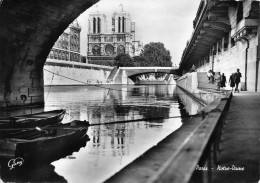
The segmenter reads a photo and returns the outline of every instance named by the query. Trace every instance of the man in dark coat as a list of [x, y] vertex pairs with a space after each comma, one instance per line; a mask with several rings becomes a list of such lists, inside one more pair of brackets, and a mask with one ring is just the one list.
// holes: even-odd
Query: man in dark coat
[[233, 87], [235, 87], [234, 73], [233, 72], [230, 76], [229, 81], [231, 89], [232, 87], [232, 93], [233, 91]]
[[226, 88], [226, 77], [223, 72], [221, 76], [220, 87], [224, 89], [225, 86]]
[[235, 92], [239, 92], [239, 91], [238, 87], [240, 82], [240, 77], [241, 79], [242, 75], [239, 71], [239, 69], [236, 70], [238, 71], [234, 74], [235, 86], [236, 84], [235, 88]]

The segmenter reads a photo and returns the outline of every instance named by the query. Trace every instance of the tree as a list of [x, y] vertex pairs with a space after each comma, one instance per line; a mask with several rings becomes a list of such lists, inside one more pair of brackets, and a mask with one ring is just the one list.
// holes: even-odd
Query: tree
[[132, 67], [134, 66], [133, 62], [131, 58], [128, 54], [123, 53], [118, 55], [113, 59], [115, 60], [114, 65], [120, 67]]
[[167, 67], [171, 67], [172, 65], [170, 53], [170, 51], [165, 48], [163, 43], [157, 42], [152, 42], [148, 44], [147, 43], [144, 47], [144, 51], [143, 51], [140, 56], [144, 58], [146, 61], [142, 66], [154, 66]]
[[145, 66], [146, 62], [145, 58], [141, 56], [135, 56], [132, 58], [134, 66], [137, 67], [141, 67]]

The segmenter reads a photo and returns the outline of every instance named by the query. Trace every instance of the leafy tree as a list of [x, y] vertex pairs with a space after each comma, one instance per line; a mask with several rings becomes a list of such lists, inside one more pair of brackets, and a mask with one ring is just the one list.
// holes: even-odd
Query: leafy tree
[[145, 66], [146, 62], [145, 58], [141, 56], [135, 56], [132, 58], [134, 66], [137, 67], [141, 67]]
[[132, 67], [134, 66], [133, 62], [131, 58], [128, 54], [123, 53], [118, 55], [113, 59], [115, 60], [114, 65], [120, 67]]
[[163, 43], [157, 42], [152, 42], [146, 45], [145, 44], [143, 52], [139, 55], [141, 56], [136, 56], [131, 59], [131, 57], [127, 54], [123, 53], [116, 56], [114, 60], [115, 60], [114, 64], [115, 66], [124, 67], [150, 67], [154, 66], [165, 67], [171, 67], [172, 65], [170, 53], [170, 51], [165, 48]]
[[154, 66], [167, 67], [171, 67], [172, 65], [170, 53], [170, 51], [165, 48], [163, 43], [157, 42], [152, 42], [148, 44], [147, 43], [144, 47], [144, 51], [143, 51], [140, 56], [144, 58], [147, 61], [140, 66]]

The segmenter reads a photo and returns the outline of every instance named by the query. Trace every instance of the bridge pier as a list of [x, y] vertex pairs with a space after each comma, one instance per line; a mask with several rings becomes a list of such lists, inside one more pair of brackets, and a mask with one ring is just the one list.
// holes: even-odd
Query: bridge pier
[[0, 107], [5, 107], [19, 105], [23, 105], [44, 103], [43, 71], [43, 67], [50, 50], [59, 36], [69, 25], [76, 18], [83, 12], [97, 2], [99, 0], [54, 0], [46, 0], [23, 1], [17, 0], [7, 1], [1, 1], [0, 16], [0, 46]]
[[16, 64], [14, 69], [13, 74], [10, 78], [9, 77], [3, 85], [2, 83], [0, 94], [0, 107], [17, 106], [25, 105], [40, 104], [44, 104], [44, 93], [43, 74], [43, 70], [40, 68], [37, 69], [32, 62], [27, 62], [25, 65], [23, 62], [19, 64]]

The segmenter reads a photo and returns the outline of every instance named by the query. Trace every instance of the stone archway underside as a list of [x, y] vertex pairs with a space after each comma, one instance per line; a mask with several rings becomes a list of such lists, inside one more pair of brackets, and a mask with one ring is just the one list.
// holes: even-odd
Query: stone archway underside
[[176, 74], [177, 72], [172, 73], [170, 72], [171, 73], [167, 72], [147, 72], [145, 73], [140, 73], [133, 75], [129, 75], [128, 78], [129, 78], [134, 82], [136, 82], [136, 78], [139, 76], [143, 75], [144, 74], [158, 74], [156, 73], [165, 74], [169, 74], [167, 75], [171, 74], [175, 76], [173, 77], [180, 77], [179, 73], [178, 75]]
[[[159, 73], [172, 74], [178, 76], [182, 75], [181, 74], [180, 69], [179, 71], [178, 67], [120, 67], [117, 72], [117, 74], [114, 74], [110, 79], [110, 75], [108, 78], [114, 82], [114, 84], [126, 84], [127, 82], [126, 78], [130, 78], [133, 81], [135, 81], [135, 76], [148, 73]], [[113, 72], [111, 73], [113, 74]]]
[[44, 103], [43, 86], [43, 67], [48, 54], [50, 50], [61, 33], [66, 29], [69, 24], [83, 12], [94, 4], [100, 0], [3, 0], [0, 6], [0, 79], [0, 107], [4, 107], [8, 106], [40, 103]]

